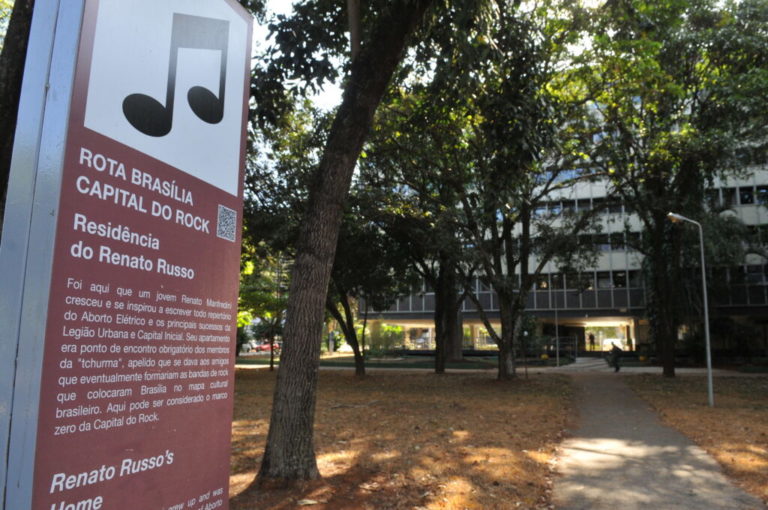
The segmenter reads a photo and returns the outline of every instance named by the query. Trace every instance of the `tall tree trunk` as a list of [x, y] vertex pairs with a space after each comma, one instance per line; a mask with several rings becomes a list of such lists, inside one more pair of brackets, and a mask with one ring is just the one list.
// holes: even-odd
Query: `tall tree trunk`
[[351, 312], [351, 308], [346, 300], [342, 297], [342, 304], [345, 311], [344, 315], [341, 314], [335, 304], [329, 300], [327, 303], [326, 308], [334, 319], [338, 322], [346, 341], [353, 350], [355, 369], [355, 375], [361, 377], [365, 377], [365, 365], [364, 352], [361, 348], [356, 335], [354, 318]]
[[435, 342], [436, 346], [435, 353], [435, 373], [440, 374], [445, 373], [446, 357], [446, 345], [447, 323], [450, 319], [447, 316], [450, 305], [451, 297], [449, 271], [445, 262], [441, 261], [436, 282], [435, 291]]
[[434, 315], [436, 347], [436, 356], [435, 373], [444, 373], [447, 361], [460, 361], [462, 357], [462, 349], [463, 331], [462, 333], [460, 311], [463, 295], [458, 292], [458, 278], [454, 264], [449, 256], [444, 254], [439, 257], [441, 258], [437, 278], [435, 282], [435, 311]]
[[675, 377], [675, 347], [677, 340], [678, 310], [678, 299], [680, 292], [680, 271], [678, 270], [680, 253], [680, 238], [676, 236], [672, 225], [662, 216], [656, 228], [649, 231], [651, 246], [646, 258], [650, 275], [650, 287], [648, 291], [648, 301], [647, 306], [651, 333], [660, 355], [664, 377]]
[[509, 380], [516, 377], [516, 371], [514, 350], [516, 337], [515, 328], [517, 320], [512, 301], [514, 299], [509, 296], [504, 296], [503, 293], [499, 293], [499, 301], [501, 328], [501, 332], [499, 349], [498, 380]]
[[[365, 377], [364, 343], [361, 349], [360, 341], [358, 342], [356, 333], [354, 316], [348, 299], [345, 293], [341, 299], [344, 312], [344, 317], [340, 324], [347, 340], [353, 350], [355, 367], [355, 373], [357, 377]], [[365, 323], [363, 329], [363, 342], [365, 337]]]
[[451, 362], [458, 362], [463, 360], [463, 323], [460, 309], [462, 300], [456, 296], [452, 303], [452, 309], [446, 313], [446, 340], [447, 346], [446, 350], [447, 354], [447, 360]]
[[0, 237], [2, 237], [2, 228], [10, 170], [11, 159], [22, 81], [34, 4], [34, 0], [16, 0], [11, 15], [0, 56]]
[[462, 301], [463, 294], [458, 292], [458, 278], [454, 265], [449, 259], [444, 262], [445, 272], [444, 278], [445, 282], [443, 303], [444, 311], [442, 316], [443, 324], [443, 328], [444, 356], [447, 361], [460, 361], [462, 357], [462, 338], [460, 310]]
[[343, 207], [355, 165], [371, 126], [375, 111], [395, 70], [402, 58], [407, 39], [419, 23], [432, 0], [401, 0], [392, 4], [385, 18], [380, 21], [370, 40], [353, 63], [341, 105], [332, 125], [327, 144], [317, 172], [309, 191], [309, 200], [297, 243], [297, 252], [290, 287], [284, 338], [284, 345], [275, 391], [267, 442], [258, 478], [258, 482], [268, 479], [311, 479], [319, 476], [315, 455], [313, 430], [324, 305], [337, 242]]

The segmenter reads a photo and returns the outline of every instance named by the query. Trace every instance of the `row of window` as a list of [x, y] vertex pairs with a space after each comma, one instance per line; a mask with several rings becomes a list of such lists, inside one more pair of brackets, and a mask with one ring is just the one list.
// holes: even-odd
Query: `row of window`
[[[583, 291], [597, 289], [628, 288], [644, 288], [642, 272], [638, 270], [615, 270], [613, 271], [595, 271], [571, 273], [545, 273], [538, 276], [533, 286], [534, 291], [571, 290]], [[746, 284], [753, 285], [768, 284], [768, 265], [744, 265], [729, 267], [718, 267], [710, 269], [712, 283], [736, 285]], [[490, 288], [477, 278], [473, 286], [478, 294], [491, 292]], [[694, 276], [698, 276], [697, 269]], [[429, 288], [426, 292], [432, 292]]]
[[617, 232], [608, 234], [582, 234], [578, 236], [580, 244], [584, 246], [594, 245], [598, 251], [635, 251], [640, 244], [641, 236], [640, 232]]
[[759, 285], [768, 283], [768, 265], [746, 265], [742, 266], [736, 266], [728, 268], [720, 267], [713, 268], [711, 271], [711, 277], [714, 283], [723, 284], [738, 285], [742, 284]]
[[708, 204], [712, 207], [723, 207], [727, 208], [739, 205], [753, 205], [757, 204], [765, 206], [768, 206], [768, 185], [762, 185], [760, 186], [752, 186], [730, 187], [714, 189], [710, 189], [706, 191], [706, 199]]
[[[578, 309], [641, 308], [645, 306], [645, 294], [641, 270], [618, 270], [614, 271], [597, 271], [577, 273], [557, 273], [543, 274], [538, 277], [527, 299], [527, 306], [529, 310]], [[768, 265], [747, 265], [741, 266], [713, 268], [707, 282], [716, 290], [711, 295], [712, 303], [716, 306], [768, 305]], [[402, 296], [388, 311], [392, 313], [412, 313], [433, 311], [435, 306], [435, 297], [431, 289], [426, 288], [417, 290], [410, 296]], [[475, 278], [473, 289], [483, 308], [490, 311], [498, 310], [498, 298], [490, 288]], [[468, 298], [462, 305], [462, 311], [473, 312], [476, 306]], [[700, 272], [692, 268], [689, 276], [691, 284], [696, 284]]]
[[[618, 270], [616, 271], [579, 272], [571, 273], [553, 273], [539, 274], [533, 286], [533, 290], [539, 291], [562, 290], [574, 290], [581, 291], [599, 289], [622, 288], [643, 288], [642, 275], [639, 270]], [[477, 294], [492, 293], [490, 287], [476, 278], [473, 287]]]
[[[586, 211], [599, 208], [606, 214], [618, 214], [625, 213], [629, 215], [632, 211], [630, 206], [617, 199], [607, 197], [567, 199], [539, 203], [533, 213], [537, 216], [543, 216], [550, 215], [555, 216], [565, 212]], [[706, 199], [708, 204], [713, 207], [723, 207], [727, 208], [738, 205], [758, 205], [768, 206], [768, 184], [759, 186], [750, 186], [713, 188], [706, 191]]]
[[584, 290], [622, 288], [641, 288], [643, 285], [641, 272], [637, 270], [627, 271], [622, 270], [618, 271], [606, 271], [571, 273], [552, 273], [539, 275], [534, 285], [534, 289], [538, 291], [561, 290]]
[[555, 216], [565, 212], [585, 211], [600, 208], [606, 213], [619, 214], [623, 212], [630, 213], [630, 208], [619, 200], [606, 197], [598, 198], [586, 198], [570, 200], [562, 200], [543, 202], [539, 203], [534, 210], [534, 215], [539, 216], [551, 215]]

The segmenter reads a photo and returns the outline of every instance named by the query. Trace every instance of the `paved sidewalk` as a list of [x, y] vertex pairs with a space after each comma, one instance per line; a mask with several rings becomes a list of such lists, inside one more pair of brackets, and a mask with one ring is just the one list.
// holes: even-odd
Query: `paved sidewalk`
[[718, 464], [701, 449], [680, 433], [661, 424], [655, 412], [629, 389], [620, 374], [614, 374], [604, 361], [598, 360], [602, 365], [589, 360], [581, 362], [569, 370], [577, 387], [577, 404], [580, 415], [580, 422], [572, 437], [563, 443], [558, 465], [561, 476], [555, 480], [554, 496], [557, 509], [564, 510], [638, 509], [747, 510], [766, 508], [758, 499], [739, 490], [724, 477]]

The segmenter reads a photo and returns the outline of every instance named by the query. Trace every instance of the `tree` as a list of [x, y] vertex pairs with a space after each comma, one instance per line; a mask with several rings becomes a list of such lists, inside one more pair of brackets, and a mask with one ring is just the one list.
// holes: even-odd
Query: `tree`
[[653, 338], [659, 347], [665, 376], [674, 376], [674, 350], [681, 313], [683, 274], [679, 263], [683, 246], [679, 228], [666, 220], [669, 210], [694, 218], [704, 217], [704, 193], [715, 177], [747, 164], [753, 155], [764, 153], [766, 117], [765, 87], [768, 82], [768, 40], [764, 28], [768, 19], [768, 4], [763, 0], [729, 2], [721, 8], [716, 1], [666, 0], [662, 2], [627, 0], [608, 2], [595, 21], [594, 39], [585, 68], [584, 83], [595, 97], [592, 135], [588, 141], [591, 164], [610, 176], [612, 191], [621, 197], [643, 223], [642, 250], [647, 268], [647, 310]]
[[[34, 0], [18, 0], [14, 3], [3, 41], [2, 50], [0, 54], [0, 238], [2, 235], [2, 228], [10, 171], [11, 159], [22, 81], [34, 4]], [[2, 3], [3, 23], [7, 14], [8, 2]]]
[[[473, 265], [477, 267], [477, 277], [498, 296], [501, 330], [497, 331], [474, 291], [474, 279], [468, 274], [464, 282], [488, 331], [499, 347], [498, 379], [515, 377], [515, 354], [528, 292], [547, 263], [559, 259], [562, 265], [570, 265], [577, 256], [590, 254], [592, 246], [579, 246], [575, 233], [590, 227], [594, 213], [561, 212], [556, 218], [540, 212], [540, 205], [560, 196], [575, 181], [589, 175], [578, 167], [582, 156], [572, 148], [572, 126], [582, 119], [585, 101], [580, 95], [568, 95], [563, 90], [569, 83], [560, 72], [567, 47], [579, 34], [580, 11], [561, 10], [556, 17], [547, 11], [518, 9], [513, 3], [504, 3], [489, 40], [479, 39], [469, 55], [474, 65], [468, 73], [466, 108], [472, 120], [466, 124], [468, 146], [471, 152], [467, 173], [469, 179], [457, 213], [463, 236], [471, 250]], [[546, 4], [553, 9], [557, 3]]]
[[364, 354], [356, 335], [354, 302], [362, 300], [366, 307], [370, 306], [376, 309], [385, 309], [401, 295], [407, 294], [412, 287], [413, 278], [409, 277], [408, 258], [399, 245], [390, 241], [376, 224], [368, 219], [365, 209], [375, 205], [366, 194], [364, 189], [357, 189], [352, 196], [340, 230], [339, 240], [331, 276], [331, 285], [328, 293], [326, 308], [340, 326], [347, 342], [353, 349], [355, 360], [355, 372], [358, 377], [365, 376]]
[[455, 218], [466, 188], [468, 167], [471, 163], [466, 160], [465, 112], [452, 96], [457, 92], [436, 87], [436, 80], [428, 85], [417, 84], [400, 90], [387, 100], [361, 166], [362, 178], [373, 188], [381, 190], [381, 206], [377, 221], [387, 232], [392, 241], [402, 246], [414, 269], [435, 293], [434, 317], [436, 348], [435, 373], [444, 373], [447, 359], [456, 360], [461, 358], [462, 336], [459, 311], [464, 298], [458, 275], [464, 260], [464, 241]]
[[[275, 345], [277, 336], [281, 336], [287, 301], [287, 291], [289, 280], [289, 262], [282, 253], [269, 253], [269, 248], [265, 246], [254, 248], [245, 243], [243, 248], [239, 298], [238, 328], [243, 328], [257, 320], [257, 329], [260, 335], [267, 338], [271, 347]], [[274, 346], [270, 349], [270, 370], [274, 370], [275, 350]]]
[[[268, 479], [301, 479], [316, 478], [318, 474], [314, 450], [313, 428], [323, 312], [345, 199], [355, 165], [369, 131], [375, 111], [403, 55], [409, 38], [420, 24], [431, 0], [397, 0], [381, 11], [371, 11], [370, 30], [357, 57], [352, 62], [342, 101], [330, 130], [322, 158], [309, 190], [309, 198], [298, 237], [295, 262], [291, 282], [284, 337], [284, 345], [277, 381], [267, 442], [258, 479], [262, 481]], [[296, 50], [305, 46], [303, 40]]]

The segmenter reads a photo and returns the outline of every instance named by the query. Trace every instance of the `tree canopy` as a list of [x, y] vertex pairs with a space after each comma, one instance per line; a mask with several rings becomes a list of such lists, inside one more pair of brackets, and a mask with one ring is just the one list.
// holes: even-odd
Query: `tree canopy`
[[674, 344], [681, 313], [676, 304], [684, 302], [681, 266], [668, 262], [679, 259], [683, 246], [678, 227], [666, 220], [670, 210], [696, 219], [705, 217], [705, 189], [711, 186], [715, 178], [744, 168], [765, 156], [766, 100], [764, 89], [768, 75], [768, 41], [765, 28], [768, 21], [768, 4], [761, 0], [732, 2], [669, 0], [661, 2], [610, 2], [595, 14], [591, 49], [582, 56], [583, 85], [593, 99], [590, 128], [582, 139], [591, 164], [608, 177], [612, 192], [619, 196], [643, 224], [643, 243], [639, 247], [646, 257], [648, 312], [653, 337], [661, 348], [665, 375], [674, 375]]

